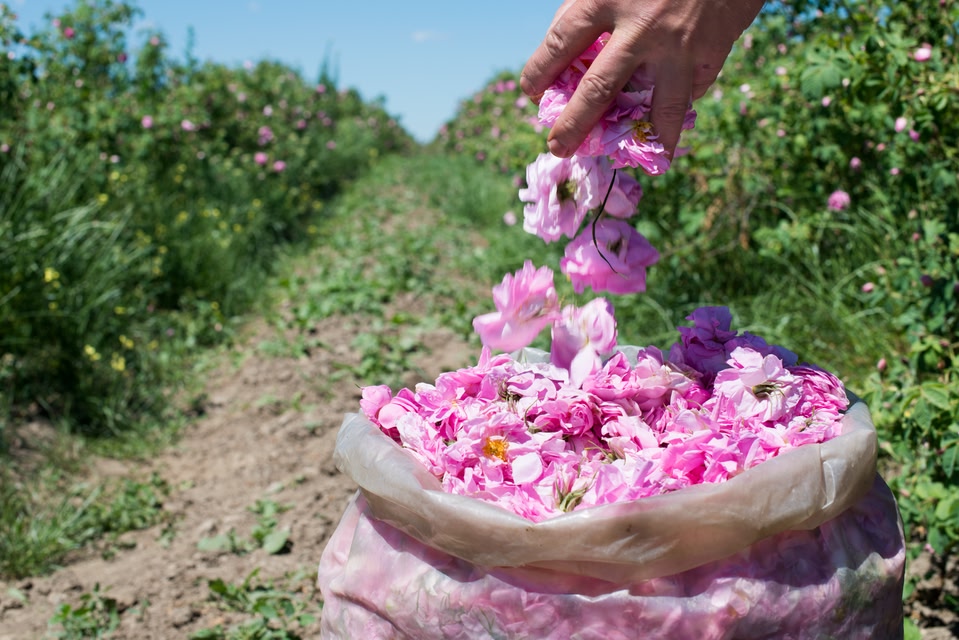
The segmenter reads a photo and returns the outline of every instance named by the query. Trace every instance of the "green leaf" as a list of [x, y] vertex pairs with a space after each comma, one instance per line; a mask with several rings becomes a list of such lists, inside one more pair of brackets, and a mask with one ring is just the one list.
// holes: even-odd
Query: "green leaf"
[[942, 468], [947, 477], [951, 478], [956, 468], [957, 462], [957, 458], [959, 458], [959, 440], [955, 440], [947, 444], [942, 458]]
[[929, 382], [923, 384], [921, 388], [922, 394], [930, 403], [940, 409], [947, 411], [951, 410], [952, 403], [950, 397], [949, 389], [946, 385], [939, 383], [933, 383]]
[[938, 553], [943, 553], [948, 545], [948, 538], [939, 527], [931, 527], [927, 537], [927, 541], [932, 548]]
[[838, 57], [828, 58], [815, 56], [810, 59], [810, 64], [800, 73], [800, 88], [805, 97], [816, 100], [820, 99], [829, 91], [841, 85], [843, 76], [843, 67], [838, 62]]
[[264, 538], [262, 548], [270, 554], [278, 554], [284, 549], [287, 543], [290, 533], [290, 529], [283, 529], [281, 530], [275, 530], [271, 532]]
[[911, 619], [907, 618], [904, 621], [904, 640], [921, 640], [922, 635], [917, 625]]
[[231, 541], [228, 535], [219, 535], [217, 536], [201, 538], [197, 545], [198, 550], [203, 551], [212, 552], [229, 550], [231, 546]]
[[951, 519], [956, 515], [959, 514], [959, 496], [954, 495], [939, 501], [935, 511], [935, 518], [941, 521], [947, 521]]

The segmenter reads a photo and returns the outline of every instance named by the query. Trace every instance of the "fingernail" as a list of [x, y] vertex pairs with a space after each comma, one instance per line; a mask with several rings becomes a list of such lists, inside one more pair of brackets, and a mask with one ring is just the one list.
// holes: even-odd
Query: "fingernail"
[[547, 143], [550, 153], [555, 156], [562, 158], [570, 157], [569, 150], [563, 143], [554, 138], [550, 138]]

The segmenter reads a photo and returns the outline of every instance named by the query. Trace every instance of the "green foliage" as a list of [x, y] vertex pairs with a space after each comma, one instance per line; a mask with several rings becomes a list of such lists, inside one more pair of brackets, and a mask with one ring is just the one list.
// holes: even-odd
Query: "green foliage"
[[[171, 519], [163, 507], [163, 500], [169, 492], [169, 485], [155, 473], [146, 481], [126, 479], [117, 485], [92, 488], [80, 484], [64, 488], [52, 479], [48, 487], [30, 492], [27, 486], [4, 474], [0, 492], [0, 527], [5, 533], [0, 539], [0, 576], [18, 578], [43, 573], [52, 569], [70, 552], [106, 538], [106, 543], [102, 548], [104, 555], [112, 553], [122, 533], [146, 528]], [[53, 496], [59, 493], [59, 500]]]
[[51, 619], [49, 624], [60, 627], [54, 633], [53, 637], [69, 640], [79, 640], [91, 638], [107, 638], [118, 628], [120, 621], [120, 613], [116, 600], [104, 595], [97, 584], [92, 592], [83, 594], [79, 605], [62, 604]]
[[[297, 640], [302, 637], [298, 632], [314, 623], [317, 616], [309, 612], [310, 606], [289, 589], [276, 588], [272, 582], [260, 583], [253, 582], [260, 570], [255, 570], [239, 585], [230, 584], [221, 579], [209, 580], [210, 597], [225, 610], [247, 614], [251, 619], [232, 628], [224, 629], [222, 625], [196, 632], [190, 636], [191, 640]], [[307, 574], [298, 574], [289, 578], [289, 583], [302, 582]]]
[[252, 530], [249, 539], [245, 540], [238, 538], [234, 529], [230, 529], [227, 533], [215, 536], [202, 538], [198, 543], [198, 550], [203, 551], [218, 552], [223, 551], [239, 555], [245, 554], [261, 548], [271, 555], [287, 552], [291, 544], [289, 528], [278, 529], [279, 520], [276, 516], [284, 511], [288, 510], [290, 506], [280, 505], [270, 500], [257, 500], [256, 504], [249, 509], [258, 516], [256, 525]]
[[378, 103], [364, 103], [355, 91], [339, 88], [324, 66], [317, 81], [308, 83], [298, 71], [276, 62], [262, 61], [248, 69], [169, 58], [162, 33], [147, 33], [141, 43], [128, 42], [129, 26], [140, 13], [131, 3], [111, 0], [81, 0], [35, 33], [24, 34], [9, 7], [0, 10], [0, 219], [0, 377], [4, 390], [0, 418], [0, 448], [9, 422], [38, 411], [90, 435], [116, 435], [146, 418], [161, 416], [170, 403], [158, 390], [180, 381], [184, 356], [197, 347], [229, 338], [232, 319], [249, 309], [284, 245], [312, 243], [322, 219], [324, 203], [382, 155], [411, 148], [411, 140]]
[[536, 154], [546, 152], [545, 133], [536, 120], [537, 107], [519, 90], [518, 75], [506, 70], [495, 76], [487, 85], [469, 98], [462, 101], [456, 117], [444, 126], [434, 143], [434, 148], [450, 153], [468, 156], [500, 173], [524, 177], [528, 157], [535, 158]]

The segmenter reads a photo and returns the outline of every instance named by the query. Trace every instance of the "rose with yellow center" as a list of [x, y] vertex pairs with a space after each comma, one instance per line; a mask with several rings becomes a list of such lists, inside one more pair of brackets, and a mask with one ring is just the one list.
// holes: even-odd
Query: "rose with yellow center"
[[491, 458], [497, 458], [505, 462], [507, 461], [506, 456], [509, 444], [506, 440], [500, 437], [488, 437], [483, 447], [483, 452], [486, 457]]

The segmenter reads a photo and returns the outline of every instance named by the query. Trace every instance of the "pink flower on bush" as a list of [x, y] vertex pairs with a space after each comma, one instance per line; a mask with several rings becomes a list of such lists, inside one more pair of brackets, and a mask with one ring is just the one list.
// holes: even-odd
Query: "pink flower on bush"
[[73, 39], [75, 35], [75, 30], [71, 27], [67, 27], [63, 30], [63, 34], [66, 39]]
[[254, 154], [254, 160], [256, 164], [261, 166], [265, 165], [268, 161], [268, 155], [264, 152], [261, 151]]
[[[569, 277], [575, 291], [581, 294], [588, 285], [596, 292], [607, 291], [614, 294], [638, 293], [646, 290], [646, 268], [658, 261], [659, 255], [645, 237], [629, 224], [619, 219], [602, 219], [595, 224], [595, 229], [587, 227], [567, 245], [565, 254], [560, 263], [562, 272]], [[595, 231], [595, 243], [592, 239]]]
[[862, 160], [858, 157], [854, 157], [850, 159], [849, 165], [851, 170], [855, 171], [859, 171], [862, 166]]
[[873, 282], [867, 282], [862, 285], [861, 290], [864, 293], [870, 293], [874, 290], [875, 286]]
[[188, 119], [183, 119], [181, 122], [181, 129], [189, 132], [196, 131], [197, 127], [195, 123], [194, 123]]
[[849, 194], [842, 190], [835, 190], [829, 197], [827, 203], [827, 209], [834, 211], [842, 211], [850, 207], [851, 201]]
[[278, 173], [282, 172], [286, 169], [287, 165], [285, 161], [280, 160], [276, 160], [273, 164], [273, 171]]
[[144, 115], [141, 119], [141, 126], [145, 129], [152, 129], [154, 122], [152, 116], [148, 115]]
[[913, 59], [918, 62], [923, 62], [927, 61], [931, 58], [932, 52], [931, 44], [924, 44], [916, 49], [913, 54]]
[[896, 118], [894, 125], [894, 129], [897, 133], [903, 131], [908, 125], [908, 121], [905, 117], [899, 116], [901, 117]]
[[602, 356], [609, 353], [616, 345], [617, 333], [612, 304], [604, 298], [595, 298], [580, 308], [571, 305], [564, 308], [561, 317], [554, 322], [552, 329], [552, 339], [550, 351], [552, 364], [570, 371], [570, 383], [578, 388], [587, 377], [602, 368]]
[[270, 142], [274, 139], [274, 135], [270, 127], [264, 125], [258, 128], [258, 142], [260, 146], [264, 146]]
[[528, 346], [542, 330], [559, 315], [558, 300], [553, 281], [553, 271], [547, 267], [536, 269], [528, 259], [520, 271], [505, 276], [502, 282], [492, 289], [494, 303], [497, 311], [476, 317], [473, 321], [473, 326], [485, 346], [504, 351], [513, 351]]

